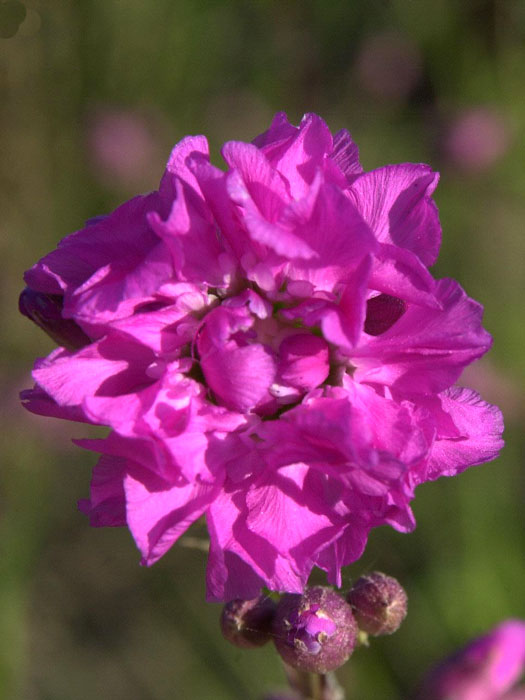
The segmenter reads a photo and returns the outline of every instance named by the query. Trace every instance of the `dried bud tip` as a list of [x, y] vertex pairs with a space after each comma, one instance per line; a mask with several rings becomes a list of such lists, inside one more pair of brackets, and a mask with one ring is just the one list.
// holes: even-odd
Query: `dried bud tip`
[[407, 612], [407, 594], [397, 580], [380, 572], [374, 572], [358, 579], [347, 595], [346, 599], [351, 606], [356, 620], [360, 630], [374, 636], [386, 635], [391, 634], [397, 630], [406, 616]]
[[356, 644], [357, 627], [351, 608], [342, 598], [330, 588], [318, 586], [307, 589], [303, 595], [286, 593], [278, 604], [273, 626], [274, 642], [278, 652], [284, 661], [293, 668], [314, 673], [324, 674], [341, 666], [351, 655]]
[[261, 646], [269, 641], [274, 616], [276, 609], [276, 603], [270, 598], [263, 595], [255, 599], [249, 600], [236, 599], [229, 602], [223, 608], [220, 620], [221, 633], [228, 641], [241, 648], [252, 648]]

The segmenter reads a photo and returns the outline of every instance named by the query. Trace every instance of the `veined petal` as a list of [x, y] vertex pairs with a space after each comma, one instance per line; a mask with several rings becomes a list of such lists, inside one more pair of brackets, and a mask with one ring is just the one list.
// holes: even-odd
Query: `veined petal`
[[189, 527], [197, 519], [205, 512], [221, 488], [220, 478], [213, 484], [179, 484], [166, 487], [144, 471], [142, 478], [129, 474], [124, 477], [124, 485], [126, 496], [126, 512], [127, 522], [142, 556], [142, 563], [149, 566], [159, 559]]
[[498, 408], [486, 402], [474, 391], [460, 387], [452, 387], [439, 396], [443, 410], [450, 416], [459, 434], [458, 436], [439, 438], [434, 441], [430, 458], [428, 478], [433, 479], [443, 475], [449, 476], [459, 473], [469, 466], [486, 462], [495, 458], [504, 446], [502, 437], [503, 427], [503, 416]]
[[350, 134], [346, 129], [342, 129], [333, 136], [333, 148], [330, 157], [338, 166], [345, 176], [348, 182], [353, 182], [357, 177], [363, 173], [363, 169], [360, 163], [358, 146], [353, 140]]
[[128, 393], [148, 382], [148, 378], [145, 372], [147, 367], [153, 360], [153, 355], [150, 350], [139, 344], [112, 337], [108, 337], [97, 343], [87, 346], [76, 353], [72, 353], [59, 349], [37, 364], [33, 373], [34, 378], [40, 387], [60, 405], [73, 406], [80, 406], [84, 399], [93, 395], [108, 396]]
[[182, 180], [188, 185], [197, 193], [201, 193], [199, 183], [193, 172], [188, 166], [188, 162], [192, 157], [201, 156], [209, 161], [209, 149], [207, 140], [205, 136], [187, 136], [178, 143], [173, 149], [168, 160], [166, 167], [160, 186], [160, 191], [164, 196], [173, 198], [175, 191], [177, 180]]
[[354, 181], [348, 191], [349, 196], [356, 205], [364, 219], [370, 226], [380, 242], [389, 243], [408, 249], [417, 254], [425, 265], [432, 265], [437, 257], [441, 241], [441, 231], [437, 208], [430, 196], [437, 185], [439, 175], [426, 165], [409, 163], [388, 166], [363, 174]]

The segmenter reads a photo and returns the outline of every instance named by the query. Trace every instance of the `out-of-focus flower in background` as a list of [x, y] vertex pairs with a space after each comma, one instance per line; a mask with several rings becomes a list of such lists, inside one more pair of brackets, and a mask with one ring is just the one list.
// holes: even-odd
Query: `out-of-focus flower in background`
[[465, 109], [457, 114], [450, 122], [443, 137], [442, 146], [444, 156], [451, 166], [470, 173], [480, 173], [489, 169], [503, 157], [511, 144], [511, 134], [509, 126], [503, 115], [496, 109], [490, 106], [480, 106]]
[[108, 186], [114, 189], [132, 188], [137, 189], [151, 189], [164, 162], [162, 142], [158, 135], [162, 130], [162, 115], [143, 114], [139, 111], [110, 105], [98, 105], [87, 115], [85, 136], [86, 156], [95, 178], [100, 180], [104, 186]]
[[444, 661], [427, 675], [418, 691], [417, 700], [522, 700], [525, 696], [525, 688], [512, 689], [514, 685], [518, 682], [525, 668], [525, 620], [507, 620], [485, 635], [475, 640]]
[[390, 101], [403, 101], [416, 86], [422, 74], [422, 57], [418, 47], [405, 35], [389, 31], [369, 36], [362, 45], [356, 61], [355, 68], [358, 80], [362, 88], [374, 97]]

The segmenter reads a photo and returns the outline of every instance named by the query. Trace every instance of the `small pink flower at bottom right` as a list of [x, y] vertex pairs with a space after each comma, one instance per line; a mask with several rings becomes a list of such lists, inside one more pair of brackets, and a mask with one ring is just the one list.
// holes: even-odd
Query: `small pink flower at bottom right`
[[525, 686], [514, 687], [522, 675], [525, 668], [525, 620], [510, 619], [502, 623], [486, 634], [472, 641], [463, 648], [443, 661], [426, 675], [416, 696], [416, 700], [525, 700]]

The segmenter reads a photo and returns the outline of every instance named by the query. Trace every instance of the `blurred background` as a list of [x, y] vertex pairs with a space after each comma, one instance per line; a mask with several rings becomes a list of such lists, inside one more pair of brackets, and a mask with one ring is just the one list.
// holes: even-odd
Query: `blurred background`
[[0, 698], [8, 700], [165, 700], [180, 699], [255, 700], [286, 682], [272, 648], [246, 652], [227, 645], [218, 632], [219, 606], [204, 603], [205, 552], [178, 544], [151, 570], [142, 569], [130, 534], [124, 529], [90, 529], [75, 500], [86, 496], [95, 455], [73, 447], [69, 438], [87, 435], [83, 426], [32, 416], [19, 407], [18, 391], [29, 386], [33, 359], [49, 353], [53, 343], [16, 310], [23, 271], [87, 218], [109, 211], [138, 192], [156, 188], [172, 145], [186, 134], [206, 133], [218, 165], [220, 144], [229, 139], [250, 139], [266, 128], [275, 112], [284, 109], [295, 124], [307, 110], [321, 114], [333, 131], [347, 126], [359, 145], [365, 170], [401, 161], [427, 162], [442, 173], [436, 196], [444, 232], [442, 252], [433, 274], [454, 277], [485, 306], [485, 325], [495, 338], [490, 356], [468, 370], [463, 380], [505, 411], [507, 448], [497, 461], [420, 488], [413, 506], [419, 526], [413, 534], [401, 535], [385, 528], [373, 532], [363, 559], [347, 570], [345, 583], [375, 567], [399, 578], [409, 594], [409, 617], [399, 632], [356, 652], [339, 674], [351, 700], [405, 700], [429, 664], [506, 617], [525, 617], [524, 460], [524, 403], [525, 187], [524, 150], [525, 3], [521, 0], [374, 0], [360, 1], [292, 0], [170, 0], [111, 2], [104, 0], [0, 2], [1, 163], [0, 168], [1, 323], [0, 406], [3, 462], [0, 478]]

